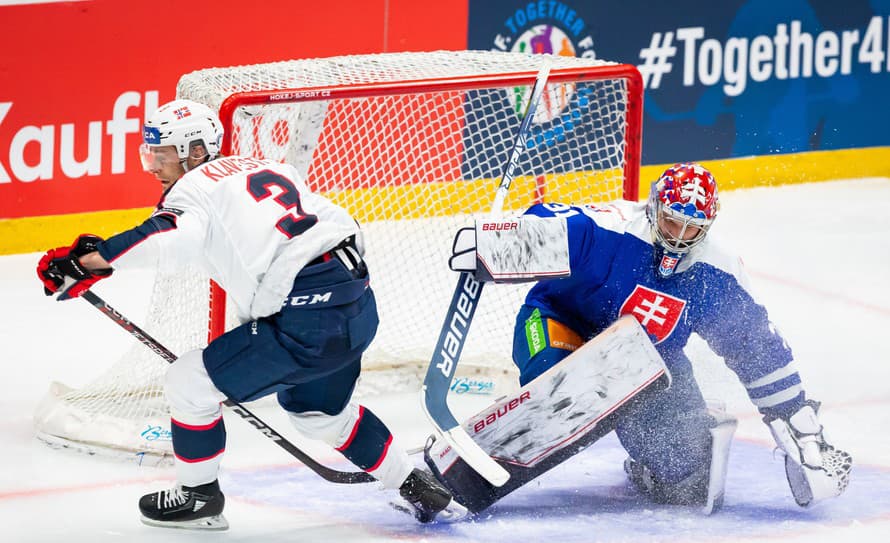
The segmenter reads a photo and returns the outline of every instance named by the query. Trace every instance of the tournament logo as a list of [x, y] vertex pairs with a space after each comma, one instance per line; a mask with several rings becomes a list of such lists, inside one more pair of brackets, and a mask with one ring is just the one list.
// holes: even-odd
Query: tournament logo
[[637, 284], [634, 290], [623, 303], [619, 311], [619, 316], [630, 315], [637, 319], [656, 344], [660, 343], [669, 337], [677, 325], [686, 305], [686, 301], [658, 291]]
[[[562, 2], [531, 2], [519, 7], [505, 19], [502, 31], [494, 37], [492, 50], [596, 58], [592, 38], [587, 32], [587, 24], [569, 4]], [[553, 85], [549, 83], [533, 120], [537, 125], [554, 120], [566, 109], [575, 93], [574, 84]], [[519, 87], [507, 94], [513, 108], [519, 114], [527, 102], [531, 91], [531, 87]]]

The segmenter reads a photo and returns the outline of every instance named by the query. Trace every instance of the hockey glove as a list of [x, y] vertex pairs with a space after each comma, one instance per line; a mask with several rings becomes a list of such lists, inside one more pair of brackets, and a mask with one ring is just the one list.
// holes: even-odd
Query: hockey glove
[[100, 280], [112, 274], [112, 269], [90, 271], [79, 262], [79, 257], [95, 251], [99, 242], [104, 241], [100, 237], [89, 234], [81, 234], [70, 247], [61, 247], [49, 250], [40, 260], [37, 267], [37, 274], [44, 285], [44, 291], [47, 296], [55, 294], [62, 290], [59, 300], [78, 297]]
[[778, 445], [785, 453], [785, 471], [793, 496], [798, 505], [805, 507], [816, 501], [840, 495], [847, 487], [852, 466], [852, 458], [850, 454], [829, 444], [823, 434], [823, 429], [817, 417], [819, 402], [808, 401], [799, 410], [787, 418], [765, 417], [764, 421], [769, 427]]
[[475, 227], [459, 229], [455, 238], [449, 265], [453, 271], [472, 273], [477, 280], [501, 283], [509, 283], [533, 281], [570, 276], [567, 226], [565, 220], [558, 218], [542, 218], [534, 216], [525, 216], [516, 219], [476, 221]]

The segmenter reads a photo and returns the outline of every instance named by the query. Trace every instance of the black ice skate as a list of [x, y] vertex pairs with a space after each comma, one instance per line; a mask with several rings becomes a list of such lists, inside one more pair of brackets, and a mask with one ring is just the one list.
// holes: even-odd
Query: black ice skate
[[228, 530], [228, 523], [222, 513], [225, 501], [217, 481], [214, 482], [194, 487], [180, 486], [145, 495], [139, 500], [139, 507], [142, 514], [142, 522], [147, 525], [163, 527], [208, 530]]
[[414, 516], [420, 523], [428, 523], [436, 520], [455, 521], [467, 515], [467, 509], [453, 500], [451, 493], [438, 482], [431, 473], [415, 468], [399, 489], [400, 496], [412, 506]]

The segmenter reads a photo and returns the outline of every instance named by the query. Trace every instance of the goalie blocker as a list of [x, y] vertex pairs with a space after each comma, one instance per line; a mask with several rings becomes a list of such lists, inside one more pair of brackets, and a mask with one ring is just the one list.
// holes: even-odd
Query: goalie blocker
[[660, 356], [637, 321], [632, 316], [626, 316], [515, 393], [496, 402], [464, 423], [464, 428], [474, 441], [511, 475], [507, 483], [499, 487], [490, 484], [460, 458], [444, 440], [429, 442], [425, 452], [425, 461], [436, 476], [452, 493], [455, 499], [474, 513], [482, 511], [506, 495], [578, 453], [614, 429], [620, 414], [648, 396], [669, 386], [670, 376]]
[[484, 282], [507, 283], [527, 282], [570, 276], [567, 224], [563, 218], [543, 218], [532, 215], [503, 220], [478, 220], [474, 226], [460, 229], [454, 239], [449, 266], [455, 271], [472, 273], [477, 280]]

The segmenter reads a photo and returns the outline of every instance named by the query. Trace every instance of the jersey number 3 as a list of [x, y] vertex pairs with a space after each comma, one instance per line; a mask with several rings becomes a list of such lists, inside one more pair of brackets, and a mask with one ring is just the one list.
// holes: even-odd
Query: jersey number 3
[[289, 212], [280, 219], [276, 224], [277, 229], [290, 239], [303, 233], [317, 223], [318, 219], [316, 215], [306, 214], [301, 207], [299, 192], [294, 183], [282, 175], [269, 171], [262, 171], [247, 176], [247, 189], [257, 202], [263, 201], [272, 195], [270, 187], [278, 187], [282, 192], [273, 200]]

